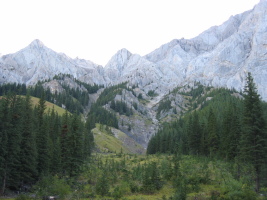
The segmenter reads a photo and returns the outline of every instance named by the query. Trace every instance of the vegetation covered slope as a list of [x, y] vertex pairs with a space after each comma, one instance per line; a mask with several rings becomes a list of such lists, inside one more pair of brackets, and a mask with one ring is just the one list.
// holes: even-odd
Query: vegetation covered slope
[[143, 154], [145, 153], [145, 149], [131, 138], [123, 132], [117, 129], [110, 127], [106, 126], [108, 125], [97, 124], [95, 128], [92, 131], [92, 132], [94, 136], [94, 141], [95, 145], [94, 148], [96, 152], [109, 153], [117, 153], [136, 154]]
[[[254, 168], [255, 176], [255, 185], [256, 191], [259, 191], [261, 185], [266, 185], [266, 173], [267, 163], [266, 156], [267, 150], [266, 117], [264, 109], [266, 103], [261, 102], [251, 75], [248, 73], [247, 83], [245, 89], [243, 99], [236, 98], [236, 92], [225, 89], [214, 89], [203, 98], [195, 98], [195, 101], [203, 99], [200, 103], [200, 106], [196, 106], [194, 110], [189, 110], [185, 116], [174, 122], [166, 124], [150, 141], [147, 150], [147, 154], [162, 153], [181, 153], [187, 155], [197, 155], [217, 159], [222, 159], [234, 162], [240, 166], [250, 166]], [[246, 175], [238, 172], [240, 177]]]

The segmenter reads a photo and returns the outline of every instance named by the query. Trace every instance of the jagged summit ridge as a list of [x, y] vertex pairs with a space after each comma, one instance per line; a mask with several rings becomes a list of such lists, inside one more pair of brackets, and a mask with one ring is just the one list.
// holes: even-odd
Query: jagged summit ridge
[[93, 83], [109, 85], [127, 81], [132, 84], [138, 84], [140, 88], [146, 92], [150, 90], [154, 90], [159, 93], [165, 93], [177, 86], [186, 84], [197, 81], [203, 84], [219, 87], [223, 87], [234, 88], [238, 90], [242, 90], [245, 82], [246, 73], [251, 72], [257, 85], [260, 94], [264, 100], [267, 100], [267, 66], [267, 0], [262, 0], [253, 9], [231, 17], [220, 26], [214, 26], [192, 39], [175, 39], [144, 56], [133, 54], [125, 49], [119, 50], [110, 60], [105, 67], [93, 63], [82, 59], [72, 59], [64, 54], [59, 54], [48, 48], [40, 40], [35, 40], [27, 47], [14, 54], [6, 55], [0, 57], [0, 83], [7, 82], [18, 82], [22, 83], [33, 84], [39, 80], [48, 79], [59, 73], [64, 73], [71, 74], [82, 81], [89, 83]]

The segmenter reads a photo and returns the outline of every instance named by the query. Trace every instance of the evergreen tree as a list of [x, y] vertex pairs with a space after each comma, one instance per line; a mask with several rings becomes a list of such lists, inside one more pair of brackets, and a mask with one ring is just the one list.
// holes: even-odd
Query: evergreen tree
[[47, 120], [45, 120], [45, 115], [44, 115], [46, 107], [45, 102], [45, 93], [43, 92], [40, 99], [38, 103], [37, 110], [37, 120], [38, 126], [36, 131], [38, 132], [36, 133], [37, 139], [37, 144], [38, 160], [37, 158], [38, 164], [37, 166], [39, 174], [47, 174], [49, 171], [50, 162], [49, 153], [49, 142], [48, 127]]
[[7, 98], [3, 98], [1, 99], [0, 100], [0, 196], [4, 194], [6, 188], [7, 176], [7, 158], [8, 150], [7, 152], [8, 138], [8, 130], [10, 126], [10, 123], [8, 119], [9, 111], [9, 101]]
[[21, 180], [22, 184], [32, 184], [36, 178], [37, 176], [37, 154], [36, 143], [33, 126], [33, 117], [31, 105], [31, 99], [28, 93], [25, 99], [23, 107], [22, 128], [22, 139], [21, 143], [20, 160], [21, 166], [20, 170], [21, 176]]
[[219, 142], [217, 132], [217, 123], [215, 115], [212, 109], [210, 109], [208, 117], [207, 128], [207, 133], [208, 137], [207, 142], [208, 140], [209, 153], [211, 157], [215, 155], [216, 155], [217, 152], [219, 147]]
[[231, 102], [230, 103], [226, 109], [226, 111], [224, 114], [221, 134], [220, 141], [221, 145], [220, 146], [220, 155], [225, 158], [231, 160], [233, 160], [238, 154], [238, 147], [240, 136], [241, 129], [240, 116], [239, 116], [240, 111], [238, 111], [237, 106], [235, 103]]
[[70, 132], [68, 142], [69, 146], [68, 146], [70, 154], [69, 155], [69, 161], [68, 165], [69, 173], [70, 176], [74, 176], [78, 174], [80, 167], [81, 166], [83, 162], [82, 157], [83, 159], [83, 140], [82, 142], [83, 137], [80, 126], [81, 127], [80, 123], [81, 121], [76, 113], [72, 117], [71, 121]]
[[67, 171], [69, 159], [69, 145], [68, 143], [70, 127], [69, 126], [69, 115], [67, 110], [65, 110], [65, 112], [63, 116], [61, 132], [60, 140], [61, 152], [60, 161], [61, 159], [61, 166], [63, 174], [65, 174]]
[[20, 149], [21, 145], [22, 117], [22, 99], [16, 95], [15, 94], [11, 94], [8, 98], [10, 102], [9, 105], [9, 113], [7, 117], [9, 122], [10, 122], [10, 127], [8, 128], [7, 135], [8, 139], [7, 148], [7, 158], [6, 156], [7, 171], [6, 169], [8, 179], [7, 180], [7, 187], [14, 188], [12, 189], [17, 189], [19, 188], [20, 176]]
[[49, 146], [50, 152], [49, 150], [50, 155], [49, 156], [51, 160], [50, 164], [50, 171], [54, 174], [55, 174], [60, 171], [61, 165], [61, 159], [59, 159], [61, 155], [60, 143], [60, 139], [61, 123], [58, 114], [55, 112], [54, 107], [53, 108], [49, 116], [48, 115], [49, 120], [48, 124], [49, 130]]
[[197, 155], [199, 153], [200, 149], [200, 145], [201, 129], [199, 123], [199, 121], [198, 116], [196, 112], [194, 112], [192, 117], [189, 118], [188, 126], [189, 132], [188, 131], [189, 143], [189, 148], [191, 153], [195, 155]]
[[251, 74], [252, 73], [248, 73], [247, 80], [244, 90], [244, 120], [243, 124], [244, 128], [241, 137], [240, 151], [242, 161], [250, 163], [255, 167], [256, 175], [256, 191], [259, 191], [260, 187], [260, 177], [261, 167], [266, 157], [266, 129], [264, 117], [262, 110], [260, 98], [258, 94], [257, 95], [257, 90]]

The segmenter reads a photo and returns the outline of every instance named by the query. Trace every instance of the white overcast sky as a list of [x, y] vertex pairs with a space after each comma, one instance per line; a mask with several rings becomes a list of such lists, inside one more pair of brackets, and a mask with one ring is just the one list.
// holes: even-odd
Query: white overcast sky
[[260, 0], [0, 0], [0, 53], [4, 54], [13, 53], [27, 46], [35, 39], [39, 39], [48, 47], [58, 52], [62, 52], [73, 58], [77, 57], [89, 60], [101, 65], [105, 65], [112, 56], [120, 49], [125, 48], [131, 52], [143, 55], [147, 54], [164, 44], [174, 39], [179, 39], [183, 37], [189, 39], [194, 37], [212, 26], [221, 24], [231, 16], [252, 9]]

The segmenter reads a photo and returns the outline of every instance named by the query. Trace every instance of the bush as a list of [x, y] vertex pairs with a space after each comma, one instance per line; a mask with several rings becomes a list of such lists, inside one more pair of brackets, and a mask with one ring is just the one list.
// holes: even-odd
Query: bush
[[108, 180], [105, 173], [104, 172], [98, 181], [96, 185], [96, 193], [102, 196], [108, 195], [109, 193], [109, 185]]
[[121, 189], [120, 190], [119, 186], [116, 186], [112, 194], [112, 197], [115, 199], [120, 199], [123, 195]]
[[66, 182], [66, 181], [55, 176], [49, 176], [47, 177], [43, 177], [34, 187], [35, 191], [37, 192], [37, 196], [43, 198], [41, 197], [48, 196], [57, 196], [61, 199], [64, 199], [67, 195], [71, 193], [71, 191], [70, 187]]
[[18, 196], [14, 199], [17, 200], [29, 200], [34, 199], [28, 195], [24, 194], [22, 194]]
[[140, 190], [139, 186], [134, 182], [130, 182], [130, 189], [132, 193], [138, 193]]
[[254, 189], [247, 187], [249, 186], [244, 185], [240, 182], [236, 180], [233, 179], [224, 184], [223, 191], [225, 198], [225, 199], [230, 200], [234, 199], [235, 200], [255, 200], [257, 195], [253, 190]]

